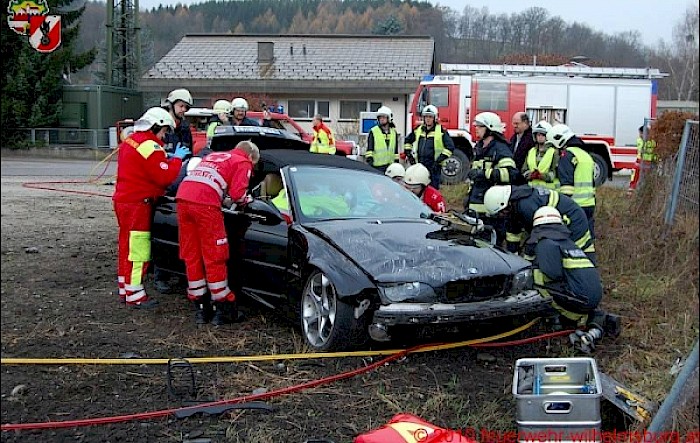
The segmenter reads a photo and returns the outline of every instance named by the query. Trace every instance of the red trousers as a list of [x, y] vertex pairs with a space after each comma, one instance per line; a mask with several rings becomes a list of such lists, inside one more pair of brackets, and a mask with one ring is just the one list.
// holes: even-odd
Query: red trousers
[[632, 172], [631, 179], [629, 187], [630, 190], [635, 190], [639, 182], [640, 177], [642, 173], [647, 174], [653, 170], [654, 163], [649, 161], [637, 160], [635, 167]]
[[234, 301], [235, 296], [228, 286], [227, 273], [227, 262], [229, 258], [229, 246], [225, 229], [223, 215], [220, 207], [200, 204], [179, 200], [177, 209], [179, 232], [180, 258], [185, 261], [188, 284], [188, 299], [195, 300], [204, 295], [209, 289], [213, 302]]
[[125, 297], [127, 303], [134, 303], [143, 301], [147, 299], [143, 283], [144, 277], [151, 258], [151, 240], [150, 235], [153, 207], [146, 202], [132, 203], [113, 202], [113, 204], [119, 228], [118, 247], [118, 261], [117, 268], [119, 291], [120, 297]]

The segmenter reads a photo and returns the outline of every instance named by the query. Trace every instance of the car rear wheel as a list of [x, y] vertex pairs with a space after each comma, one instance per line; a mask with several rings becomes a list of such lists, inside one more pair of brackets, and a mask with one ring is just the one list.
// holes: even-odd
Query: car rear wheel
[[367, 340], [367, 330], [363, 327], [363, 323], [354, 317], [354, 307], [339, 299], [335, 286], [325, 274], [319, 271], [313, 271], [307, 280], [301, 299], [301, 325], [306, 343], [315, 351], [333, 351], [351, 348], [364, 344]]
[[463, 182], [466, 178], [466, 175], [469, 169], [470, 163], [468, 156], [460, 149], [455, 149], [452, 156], [451, 156], [444, 161], [442, 169], [441, 183], [448, 184], [455, 184]]

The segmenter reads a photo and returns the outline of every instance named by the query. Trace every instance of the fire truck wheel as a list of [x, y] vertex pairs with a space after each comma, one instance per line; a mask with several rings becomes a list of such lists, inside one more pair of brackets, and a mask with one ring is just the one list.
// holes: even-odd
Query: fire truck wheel
[[457, 148], [454, 151], [452, 156], [445, 160], [442, 169], [441, 183], [446, 184], [457, 184], [465, 181], [467, 173], [470, 167], [470, 161], [467, 155], [461, 150]]
[[609, 167], [606, 161], [600, 155], [595, 153], [591, 153], [591, 156], [594, 162], [594, 184], [596, 188], [600, 186], [607, 181], [609, 172]]

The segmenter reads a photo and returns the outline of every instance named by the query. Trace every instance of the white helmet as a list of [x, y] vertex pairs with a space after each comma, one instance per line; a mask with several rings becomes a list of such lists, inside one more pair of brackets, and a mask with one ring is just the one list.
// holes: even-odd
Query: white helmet
[[399, 163], [391, 163], [387, 168], [385, 172], [385, 175], [393, 179], [394, 178], [399, 177], [403, 178], [405, 176], [406, 172], [405, 168]]
[[505, 130], [505, 126], [498, 115], [492, 112], [483, 112], [476, 115], [473, 122], [474, 125], [486, 127], [488, 129], [492, 132], [503, 134]]
[[174, 105], [177, 101], [184, 101], [187, 105], [191, 106], [193, 105], [193, 101], [192, 97], [190, 93], [187, 89], [177, 89], [170, 92], [167, 98], [167, 100], [169, 103]]
[[381, 106], [377, 111], [377, 118], [383, 115], [387, 117], [389, 121], [393, 121], [393, 113], [389, 107], [385, 106]]
[[426, 186], [430, 185], [430, 174], [427, 168], [423, 164], [417, 163], [407, 168], [404, 177], [404, 182], [409, 185], [416, 185], [420, 184]]
[[496, 214], [508, 206], [510, 196], [513, 188], [509, 185], [501, 186], [503, 185], [497, 185], [489, 188], [484, 195], [484, 205], [488, 215], [492, 215]]
[[152, 107], [145, 112], [134, 124], [134, 130], [138, 132], [144, 132], [150, 130], [155, 124], [162, 127], [169, 126], [173, 131], [176, 125], [174, 119], [168, 111], [160, 107]]
[[421, 113], [421, 116], [426, 116], [426, 115], [435, 117], [437, 120], [438, 115], [438, 111], [436, 107], [433, 105], [428, 105], [423, 108], [423, 109]]
[[226, 100], [217, 100], [214, 105], [213, 107], [213, 111], [217, 114], [223, 113], [227, 114], [231, 112], [232, 110], [232, 106], [230, 102]]
[[548, 132], [552, 127], [552, 125], [546, 121], [542, 121], [538, 122], [532, 129], [533, 134], [542, 134], [546, 135]]
[[536, 210], [533, 217], [533, 227], [545, 224], [562, 224], [562, 217], [560, 213], [556, 208], [549, 206], [543, 206]]
[[135, 132], [134, 126], [132, 125], [130, 126], [125, 127], [121, 130], [120, 137], [120, 141], [124, 141], [125, 140]]
[[249, 108], [248, 102], [243, 98], [237, 97], [239, 98], [234, 98], [232, 102], [231, 101], [232, 108], [233, 110], [240, 109], [241, 109], [247, 112]]
[[562, 124], [555, 124], [547, 134], [547, 142], [549, 142], [555, 147], [559, 149], [564, 148], [566, 144], [574, 135], [573, 131], [566, 125]]

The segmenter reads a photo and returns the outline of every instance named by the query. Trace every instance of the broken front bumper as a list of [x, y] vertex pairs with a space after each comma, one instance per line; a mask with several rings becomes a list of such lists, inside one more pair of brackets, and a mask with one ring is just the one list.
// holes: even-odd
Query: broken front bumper
[[541, 312], [547, 310], [551, 304], [551, 297], [544, 298], [535, 290], [528, 290], [514, 296], [493, 299], [477, 302], [451, 304], [439, 303], [393, 303], [381, 306], [374, 312], [373, 323], [387, 326], [402, 325], [471, 322]]

